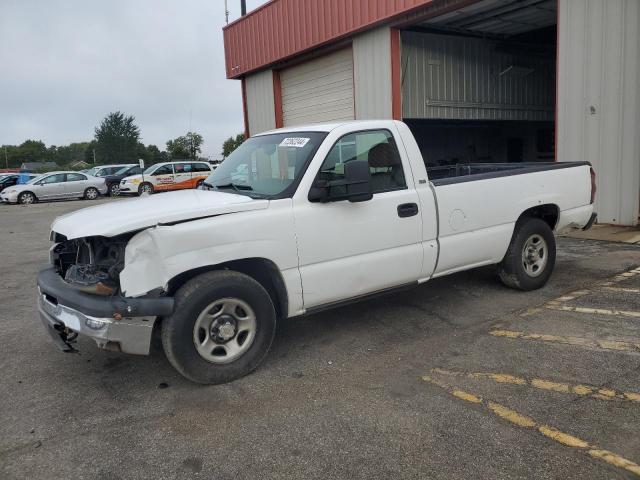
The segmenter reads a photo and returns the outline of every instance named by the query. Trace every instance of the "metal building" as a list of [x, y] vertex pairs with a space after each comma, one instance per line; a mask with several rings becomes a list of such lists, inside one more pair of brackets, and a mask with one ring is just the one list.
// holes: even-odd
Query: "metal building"
[[597, 206], [600, 223], [638, 225], [640, 190], [640, 0], [273, 0], [224, 28], [227, 77], [242, 80], [245, 129], [248, 135], [283, 126], [348, 119], [391, 118], [404, 120], [415, 134], [427, 164], [481, 162], [564, 161], [589, 160], [598, 174]]

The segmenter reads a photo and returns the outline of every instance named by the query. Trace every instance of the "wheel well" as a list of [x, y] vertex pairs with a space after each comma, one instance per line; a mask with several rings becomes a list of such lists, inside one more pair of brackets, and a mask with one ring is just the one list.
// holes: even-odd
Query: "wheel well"
[[246, 259], [236, 260], [215, 265], [202, 267], [184, 272], [170, 280], [168, 287], [168, 293], [173, 294], [183, 285], [191, 279], [205, 272], [216, 270], [231, 270], [239, 272], [249, 276], [262, 285], [268, 292], [274, 304], [278, 317], [283, 318], [287, 316], [288, 312], [288, 298], [285, 284], [279, 269], [275, 263], [267, 259], [261, 258], [248, 258]]
[[519, 217], [518, 221], [523, 218], [528, 217], [538, 218], [546, 222], [553, 231], [554, 231], [559, 219], [559, 209], [557, 205], [551, 204], [545, 204], [534, 207], [528, 209], [523, 212]]
[[18, 200], [23, 194], [27, 193], [29, 193], [32, 194], [37, 200], [37, 195], [31, 191], [27, 190], [20, 192], [19, 196], [18, 194]]

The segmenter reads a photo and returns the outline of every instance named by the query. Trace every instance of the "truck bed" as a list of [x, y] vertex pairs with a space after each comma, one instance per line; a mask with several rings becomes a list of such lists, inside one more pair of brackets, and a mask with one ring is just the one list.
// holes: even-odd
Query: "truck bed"
[[515, 175], [551, 170], [575, 167], [579, 166], [590, 165], [588, 162], [533, 162], [531, 163], [483, 163], [461, 164], [433, 167], [428, 167], [427, 170], [430, 181], [435, 185], [444, 185]]

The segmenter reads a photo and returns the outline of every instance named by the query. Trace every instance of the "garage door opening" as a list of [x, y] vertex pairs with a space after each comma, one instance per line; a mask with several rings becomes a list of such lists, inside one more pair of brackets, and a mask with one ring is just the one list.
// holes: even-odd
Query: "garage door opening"
[[555, 0], [502, 1], [487, 0], [416, 25], [401, 31], [402, 49], [402, 116], [416, 137], [426, 163], [430, 167], [474, 163], [506, 163], [547, 162], [555, 160], [556, 74], [557, 37], [556, 33], [557, 7]]

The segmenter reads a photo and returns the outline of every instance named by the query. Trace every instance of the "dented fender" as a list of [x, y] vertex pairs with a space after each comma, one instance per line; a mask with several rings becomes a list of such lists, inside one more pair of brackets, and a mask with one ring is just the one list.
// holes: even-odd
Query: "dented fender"
[[290, 315], [299, 314], [303, 310], [301, 281], [298, 266], [297, 246], [290, 198], [271, 202], [267, 211], [250, 211], [233, 213], [171, 225], [158, 225], [142, 231], [133, 236], [126, 246], [124, 268], [120, 274], [120, 284], [123, 294], [129, 297], [139, 297], [157, 289], [167, 290], [169, 282], [180, 274], [200, 268], [213, 266], [232, 261], [253, 258], [267, 259], [278, 267], [287, 290]]

